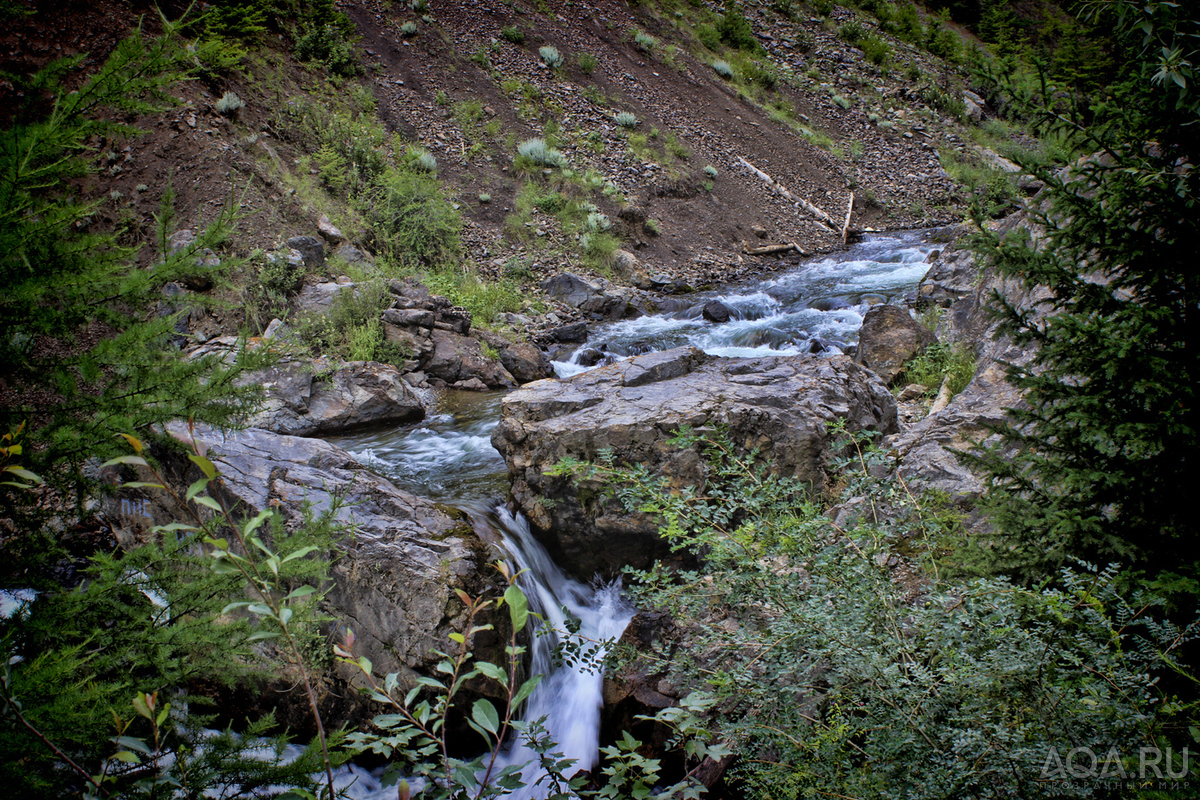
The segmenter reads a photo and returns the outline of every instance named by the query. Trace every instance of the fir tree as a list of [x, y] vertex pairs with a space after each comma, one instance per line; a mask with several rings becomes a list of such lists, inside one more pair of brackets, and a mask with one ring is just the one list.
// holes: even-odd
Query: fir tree
[[1200, 106], [1192, 66], [1200, 41], [1200, 8], [1163, 2], [1144, 5], [1114, 0], [1097, 6], [1117, 33], [1126, 78], [1090, 108], [1061, 113], [1063, 94], [1044, 82], [1036, 97], [1016, 98], [1038, 108], [1045, 130], [1063, 135], [1075, 152], [1090, 154], [1062, 172], [1030, 162], [1022, 166], [1047, 184], [1029, 214], [1032, 229], [1020, 228], [1007, 235], [982, 234], [979, 249], [1001, 273], [1050, 290], [1051, 298], [1038, 309], [1020, 309], [996, 297], [1005, 332], [1037, 351], [1031, 366], [1010, 368], [1009, 379], [1023, 391], [1026, 405], [1012, 411], [1013, 423], [1002, 430], [1007, 444], [1019, 444], [1021, 455], [1010, 461], [994, 451], [977, 453], [974, 460], [990, 471], [999, 537], [992, 554], [1003, 569], [1037, 575], [1071, 558], [1123, 562], [1172, 590], [1196, 593], [1194, 488], [1200, 440], [1197, 431], [1197, 396], [1200, 361], [1200, 278], [1196, 270], [1196, 243], [1200, 241], [1200, 179], [1195, 168], [1200, 153]]

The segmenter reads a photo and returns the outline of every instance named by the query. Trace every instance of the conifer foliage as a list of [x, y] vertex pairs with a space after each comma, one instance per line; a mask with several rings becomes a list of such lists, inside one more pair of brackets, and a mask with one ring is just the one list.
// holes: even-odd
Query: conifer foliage
[[1127, 77], [1091, 108], [1064, 110], [1065, 94], [1043, 83], [1038, 92], [1018, 99], [1039, 117], [1044, 130], [1060, 133], [1083, 158], [1062, 173], [1030, 162], [1023, 166], [1047, 185], [1030, 215], [1036, 235], [1021, 227], [1007, 235], [983, 234], [980, 249], [1001, 273], [1049, 290], [1051, 298], [1036, 309], [1019, 309], [997, 297], [1006, 332], [1038, 353], [1030, 366], [1010, 369], [1010, 379], [1023, 390], [1027, 405], [1013, 411], [1014, 424], [1003, 430], [1007, 443], [1019, 445], [1022, 455], [1011, 461], [993, 451], [975, 455], [990, 471], [1002, 542], [995, 552], [1002, 568], [1038, 575], [1072, 557], [1131, 565], [1163, 583], [1165, 589], [1195, 593], [1197, 571], [1191, 543], [1196, 531], [1192, 501], [1200, 442], [1197, 413], [1200, 354], [1200, 278], [1196, 270], [1196, 243], [1200, 241], [1200, 179], [1195, 168], [1200, 154], [1200, 106], [1192, 66], [1200, 46], [1200, 10], [1193, 4], [1112, 2], [1095, 5], [1118, 33]]
[[30, 463], [49, 478], [63, 475], [63, 465], [77, 468], [85, 455], [103, 457], [115, 453], [116, 433], [144, 430], [155, 422], [189, 416], [217, 423], [227, 422], [247, 408], [253, 392], [232, 386], [237, 369], [211, 359], [183, 360], [172, 342], [181, 309], [164, 304], [163, 286], [207, 270], [197, 253], [220, 232], [211, 229], [175, 254], [159, 253], [149, 268], [135, 266], [136, 248], [123, 246], [111, 231], [97, 231], [94, 219], [101, 201], [80, 199], [73, 188], [94, 168], [85, 157], [104, 138], [135, 132], [111, 120], [159, 110], [171, 104], [168, 89], [204, 58], [181, 45], [176, 24], [163, 20], [164, 35], [145, 38], [139, 30], [120, 44], [98, 71], [69, 91], [67, 87], [84, 56], [59, 60], [26, 78], [12, 78], [24, 97], [0, 133], [0, 329], [0, 370], [6, 395], [0, 415], [0, 426], [10, 431], [26, 421], [37, 446], [29, 451]]

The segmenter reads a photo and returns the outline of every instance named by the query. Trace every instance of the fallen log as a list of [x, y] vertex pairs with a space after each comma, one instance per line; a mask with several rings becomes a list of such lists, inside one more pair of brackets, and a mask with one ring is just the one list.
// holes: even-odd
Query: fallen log
[[751, 255], [767, 255], [776, 254], [794, 251], [802, 255], [806, 253], [794, 242], [783, 244], [775, 244], [758, 247], [751, 247], [743, 243], [745, 253]]
[[834, 233], [840, 234], [844, 232], [828, 214], [808, 201], [795, 196], [783, 186], [766, 173], [760, 170], [745, 159], [739, 156], [737, 160], [745, 169], [765, 183], [776, 194], [796, 204]]
[[846, 214], [845, 221], [842, 227], [841, 234], [844, 247], [848, 243], [848, 239], [850, 232], [850, 225], [854, 201], [854, 192], [852, 191], [849, 198]]

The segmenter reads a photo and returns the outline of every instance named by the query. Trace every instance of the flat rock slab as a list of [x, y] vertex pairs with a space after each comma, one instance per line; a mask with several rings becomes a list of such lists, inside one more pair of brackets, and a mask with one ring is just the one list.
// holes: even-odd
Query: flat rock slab
[[612, 450], [619, 463], [642, 463], [677, 486], [703, 484], [703, 466], [697, 451], [678, 449], [667, 442], [683, 424], [702, 430], [728, 425], [730, 439], [740, 453], [756, 450], [773, 471], [822, 487], [825, 483], [826, 423], [844, 418], [848, 430], [871, 430], [886, 434], [897, 431], [896, 402], [876, 375], [845, 357], [782, 356], [745, 359], [717, 358], [690, 346], [628, 359], [560, 381], [548, 380], [530, 383], [506, 397], [492, 441], [508, 463], [514, 500], [562, 564], [577, 574], [612, 573], [627, 564], [644, 567], [667, 552], [653, 520], [629, 514], [597, 487], [579, 487], [567, 479], [545, 476], [545, 471], [566, 457], [593, 461], [601, 450]]

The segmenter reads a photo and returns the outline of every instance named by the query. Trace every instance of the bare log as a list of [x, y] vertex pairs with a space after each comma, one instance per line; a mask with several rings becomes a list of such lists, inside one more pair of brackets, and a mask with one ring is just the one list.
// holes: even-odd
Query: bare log
[[744, 253], [752, 255], [768, 255], [789, 252], [793, 250], [803, 255], [804, 251], [794, 242], [783, 244], [775, 244], [757, 247], [750, 247], [744, 243]]
[[770, 176], [756, 167], [745, 159], [739, 156], [737, 160], [745, 169], [765, 183], [776, 194], [796, 204], [820, 222], [830, 230], [836, 233], [843, 233], [837, 224], [827, 213], [806, 200], [796, 197]]
[[850, 224], [855, 196], [853, 191], [852, 191], [849, 198], [845, 220], [841, 231], [843, 246], [847, 244], [850, 231]]

